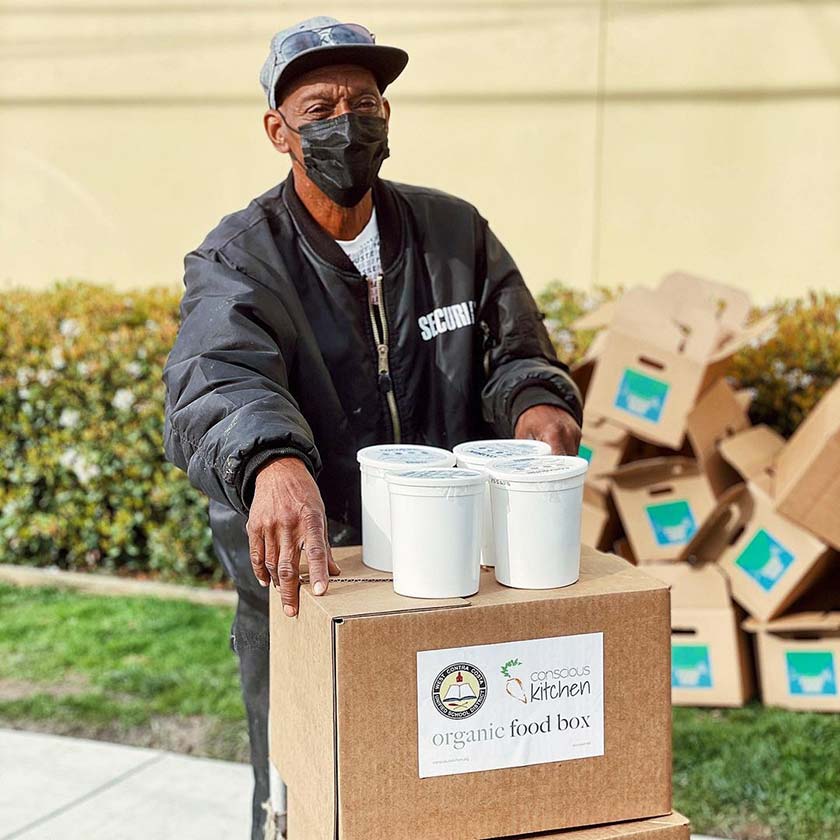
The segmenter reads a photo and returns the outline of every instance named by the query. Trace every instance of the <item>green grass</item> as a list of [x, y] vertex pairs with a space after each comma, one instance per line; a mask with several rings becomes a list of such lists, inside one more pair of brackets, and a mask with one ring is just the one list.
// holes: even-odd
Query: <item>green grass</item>
[[840, 715], [789, 712], [753, 704], [743, 709], [722, 711], [691, 709], [674, 709], [674, 776], [675, 806], [692, 819], [694, 831], [753, 840], [827, 840], [840, 837]]
[[[157, 599], [100, 597], [49, 589], [18, 589], [0, 584], [0, 723], [153, 745], [242, 760], [248, 756], [245, 726], [234, 657], [228, 645], [231, 610]], [[755, 704], [739, 711], [676, 709], [674, 713], [674, 807], [691, 817], [695, 831], [748, 840], [826, 840], [840, 836], [840, 716], [784, 712]]]
[[246, 757], [244, 712], [239, 689], [236, 658], [230, 650], [229, 637], [232, 609], [150, 598], [118, 598], [84, 595], [66, 590], [18, 588], [0, 585], [0, 723], [175, 748], [227, 758]]

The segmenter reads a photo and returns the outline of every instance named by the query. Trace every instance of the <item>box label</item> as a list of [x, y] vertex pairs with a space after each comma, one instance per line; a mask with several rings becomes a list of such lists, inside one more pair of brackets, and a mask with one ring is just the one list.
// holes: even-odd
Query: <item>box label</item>
[[654, 423], [658, 423], [662, 414], [669, 389], [668, 383], [629, 368], [626, 368], [623, 374], [614, 403], [616, 407], [628, 413]]
[[828, 651], [798, 652], [789, 651], [785, 653], [789, 694], [803, 696], [836, 696], [838, 691], [835, 664], [832, 652]]
[[417, 652], [418, 769], [420, 778], [461, 774], [604, 755], [603, 633], [592, 633], [541, 639]]
[[591, 463], [593, 455], [593, 451], [592, 448], [584, 444], [579, 444], [579, 450], [578, 455], [586, 460], [586, 461]]
[[795, 556], [765, 530], [761, 527], [737, 557], [734, 562], [765, 591], [771, 591], [795, 560]]
[[713, 684], [708, 645], [694, 645], [672, 644], [672, 687], [694, 689], [711, 688]]
[[663, 546], [686, 544], [697, 530], [696, 522], [689, 504], [687, 500], [679, 500], [652, 505], [648, 505], [645, 509], [648, 519], [658, 545]]

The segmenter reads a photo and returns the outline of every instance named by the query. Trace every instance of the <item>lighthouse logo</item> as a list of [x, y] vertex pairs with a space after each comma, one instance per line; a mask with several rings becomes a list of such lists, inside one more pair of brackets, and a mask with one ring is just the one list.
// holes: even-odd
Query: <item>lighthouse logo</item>
[[480, 709], [486, 698], [486, 680], [484, 674], [475, 666], [465, 662], [459, 662], [448, 666], [439, 673], [433, 683], [432, 690], [432, 699], [438, 712], [449, 719], [458, 720], [472, 716]]

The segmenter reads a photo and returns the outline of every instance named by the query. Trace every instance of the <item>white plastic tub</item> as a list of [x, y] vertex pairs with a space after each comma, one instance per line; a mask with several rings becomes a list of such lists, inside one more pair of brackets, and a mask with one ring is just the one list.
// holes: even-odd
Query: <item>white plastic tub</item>
[[370, 568], [391, 572], [390, 514], [389, 497], [385, 476], [388, 472], [401, 471], [422, 467], [452, 467], [455, 462], [455, 455], [447, 450], [429, 446], [405, 444], [384, 444], [364, 448], [358, 451], [356, 460], [360, 463], [361, 481], [363, 562]]
[[[550, 454], [551, 448], [546, 442], [524, 439], [498, 439], [467, 442], [456, 445], [453, 450], [457, 459], [457, 466], [466, 468], [486, 470], [492, 461], [507, 458]], [[490, 567], [495, 565], [494, 541], [489, 483], [485, 492], [483, 534], [482, 538], [481, 561], [482, 565]]]
[[386, 478], [390, 495], [394, 590], [399, 594], [416, 598], [437, 598], [466, 597], [478, 591], [479, 587], [483, 500], [488, 478], [483, 471], [456, 468], [444, 469], [427, 468], [388, 474]]
[[498, 581], [506, 586], [528, 589], [542, 589], [566, 586], [578, 581], [580, 565], [580, 539], [583, 489], [588, 462], [581, 457], [545, 455], [541, 456], [498, 460], [490, 465], [490, 486], [496, 559], [495, 575]]

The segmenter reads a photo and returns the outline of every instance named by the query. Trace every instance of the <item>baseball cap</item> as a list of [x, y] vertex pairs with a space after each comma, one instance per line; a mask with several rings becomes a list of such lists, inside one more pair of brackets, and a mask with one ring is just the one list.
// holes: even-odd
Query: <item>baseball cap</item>
[[398, 77], [408, 62], [408, 55], [403, 49], [376, 44], [373, 35], [362, 25], [341, 22], [329, 16], [316, 16], [296, 24], [275, 34], [271, 42], [269, 54], [260, 72], [260, 82], [267, 96], [269, 107], [277, 108], [276, 93], [300, 76], [314, 69], [327, 65], [350, 64], [361, 66], [371, 71], [381, 92]]

